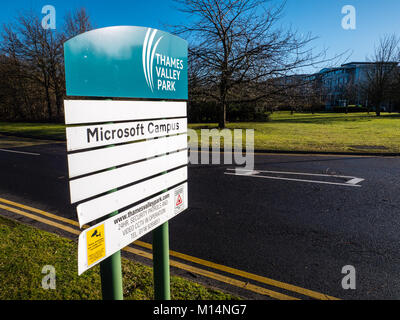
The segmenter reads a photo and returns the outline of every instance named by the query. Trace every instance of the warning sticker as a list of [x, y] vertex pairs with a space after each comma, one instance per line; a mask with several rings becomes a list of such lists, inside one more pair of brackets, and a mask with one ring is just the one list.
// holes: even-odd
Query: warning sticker
[[183, 199], [182, 201], [181, 195], [178, 195], [178, 197], [176, 205], [178, 208], [182, 203], [183, 205]]
[[175, 214], [178, 214], [185, 209], [184, 203], [183, 198], [184, 200], [184, 188], [182, 187], [175, 190]]
[[88, 266], [89, 266], [95, 263], [106, 256], [105, 233], [105, 229], [103, 224], [87, 232], [87, 250]]

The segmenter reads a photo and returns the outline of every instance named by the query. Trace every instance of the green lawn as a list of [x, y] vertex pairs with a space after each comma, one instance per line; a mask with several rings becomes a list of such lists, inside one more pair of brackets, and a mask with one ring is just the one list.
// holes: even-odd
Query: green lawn
[[[380, 117], [365, 113], [359, 114], [333, 114], [329, 113], [309, 114], [297, 114], [292, 115], [288, 112], [276, 112], [271, 117], [271, 121], [266, 123], [232, 123], [227, 125], [228, 129], [255, 129], [255, 150], [262, 150], [284, 151], [339, 152], [392, 153], [400, 153], [400, 114], [391, 114], [385, 113]], [[199, 128], [216, 128], [216, 124], [197, 124], [190, 126], [199, 133]]]
[[56, 140], [63, 141], [66, 139], [65, 130], [65, 126], [61, 124], [32, 123], [18, 123], [0, 122], [0, 133], [4, 133], [23, 137], [43, 139]]
[[[96, 300], [101, 299], [101, 285], [98, 265], [79, 277], [77, 273], [77, 246], [74, 242], [46, 232], [0, 217], [0, 300]], [[122, 263], [124, 286], [124, 299], [143, 300], [153, 299], [153, 291], [152, 268], [124, 259]], [[171, 277], [171, 295], [174, 300], [216, 300], [237, 299], [232, 296], [200, 285], [178, 277]], [[56, 290], [44, 290], [41, 285], [42, 279], [45, 275], [40, 272], [45, 265], [53, 265], [56, 270]]]
[[[306, 114], [296, 113], [292, 115], [288, 112], [276, 112], [271, 117], [271, 121], [264, 123], [231, 123], [226, 126], [230, 129], [255, 129], [255, 150], [319, 152], [353, 152], [376, 153], [400, 153], [400, 114], [393, 114], [383, 113], [381, 117], [377, 117], [373, 114], [362, 113], [344, 114], [328, 113]], [[25, 136], [49, 139], [65, 139], [65, 130], [64, 125], [44, 124], [8, 123], [0, 122], [0, 132]], [[201, 128], [216, 128], [217, 124], [193, 124], [189, 127], [195, 129], [199, 134]]]

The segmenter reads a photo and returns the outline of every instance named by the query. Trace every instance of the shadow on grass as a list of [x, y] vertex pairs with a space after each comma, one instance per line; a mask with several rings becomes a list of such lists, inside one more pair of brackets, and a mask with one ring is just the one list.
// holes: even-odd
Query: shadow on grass
[[11, 137], [16, 137], [32, 139], [46, 140], [59, 141], [65, 141], [66, 137], [65, 133], [61, 133], [58, 131], [50, 131], [42, 132], [35, 130], [29, 131], [31, 130], [26, 130], [22, 132], [10, 131], [4, 131], [0, 130], [0, 135]]
[[26, 123], [0, 122], [0, 134], [8, 136], [13, 136], [17, 137], [39, 139], [52, 140], [65, 141], [65, 126], [60, 124], [60, 125], [55, 124], [39, 123]]
[[[270, 121], [264, 122], [227, 122], [227, 129], [243, 129], [243, 124], [249, 125], [253, 124], [254, 127], [265, 124], [310, 124], [321, 125], [345, 123], [367, 122], [377, 120], [400, 120], [400, 113], [384, 114], [378, 117], [373, 113], [368, 114], [357, 114], [353, 113], [345, 114], [336, 114], [328, 113], [324, 114], [318, 113], [314, 115], [310, 114], [303, 114], [285, 115], [283, 116], [279, 114], [273, 115]], [[200, 124], [190, 124], [190, 128], [195, 130], [208, 129], [218, 129], [218, 124], [214, 123], [209, 123], [207, 124], [204, 123]]]
[[400, 114], [381, 115], [380, 118], [371, 113], [370, 115], [364, 115], [344, 114], [333, 116], [330, 114], [325, 115], [317, 114], [313, 116], [311, 115], [308, 117], [297, 117], [294, 115], [292, 119], [288, 118], [281, 119], [277, 118], [276, 119], [272, 118], [272, 123], [295, 123], [318, 124], [330, 124], [342, 122], [360, 122], [376, 120], [384, 120], [388, 119], [399, 120], [400, 118]]

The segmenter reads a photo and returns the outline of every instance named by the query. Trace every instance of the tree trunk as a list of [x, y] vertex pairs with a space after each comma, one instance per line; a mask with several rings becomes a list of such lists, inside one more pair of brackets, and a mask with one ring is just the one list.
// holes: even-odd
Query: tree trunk
[[56, 93], [56, 102], [57, 116], [58, 120], [61, 119], [61, 115], [63, 106], [63, 96], [59, 91], [57, 92]]
[[225, 73], [222, 77], [220, 87], [220, 103], [219, 122], [219, 128], [223, 130], [226, 126], [226, 122], [227, 102], [227, 83], [226, 76]]
[[376, 114], [378, 117], [381, 116], [381, 109], [380, 104], [377, 104], [376, 109]]
[[220, 108], [219, 126], [220, 129], [222, 129], [226, 128], [226, 117], [227, 105], [226, 101], [221, 101]]
[[48, 117], [48, 121], [49, 120], [51, 121], [53, 116], [52, 113], [52, 107], [50, 94], [49, 89], [46, 85], [45, 91], [46, 93], [47, 107]]

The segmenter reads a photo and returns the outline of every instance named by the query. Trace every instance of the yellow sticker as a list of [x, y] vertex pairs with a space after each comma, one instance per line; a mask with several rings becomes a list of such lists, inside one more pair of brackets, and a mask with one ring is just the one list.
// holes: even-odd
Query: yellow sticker
[[87, 248], [88, 262], [88, 266], [89, 266], [95, 263], [106, 256], [105, 241], [105, 234], [104, 229], [105, 231], [104, 224], [100, 226], [87, 232], [86, 236], [87, 238]]

